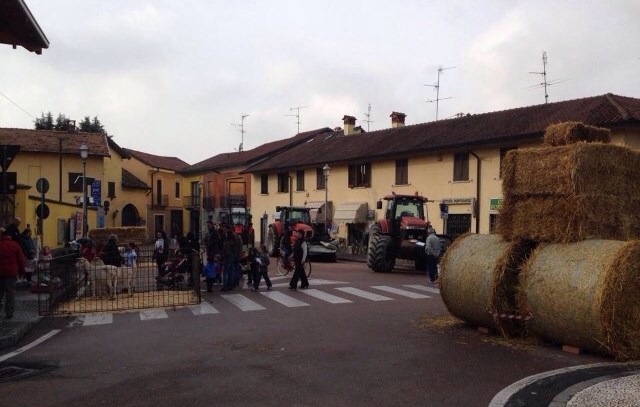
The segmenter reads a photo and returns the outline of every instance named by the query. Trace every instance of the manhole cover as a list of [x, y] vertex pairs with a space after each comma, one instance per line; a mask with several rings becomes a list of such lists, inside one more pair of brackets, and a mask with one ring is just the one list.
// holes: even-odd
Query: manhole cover
[[20, 380], [40, 374], [50, 370], [54, 368], [54, 366], [45, 365], [39, 366], [25, 366], [9, 365], [7, 366], [0, 366], [0, 383]]

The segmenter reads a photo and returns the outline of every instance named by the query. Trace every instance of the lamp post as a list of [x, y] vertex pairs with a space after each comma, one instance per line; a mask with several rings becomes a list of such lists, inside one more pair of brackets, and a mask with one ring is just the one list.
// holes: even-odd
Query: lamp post
[[82, 143], [79, 149], [82, 162], [83, 173], [82, 184], [83, 196], [82, 194], [83, 210], [82, 231], [81, 236], [84, 237], [86, 236], [87, 228], [87, 207], [86, 184], [86, 163], [88, 156], [88, 148], [86, 144]]
[[327, 164], [325, 164], [325, 165], [322, 169], [325, 181], [325, 208], [324, 212], [325, 216], [325, 233], [327, 236], [329, 235], [328, 230], [328, 178], [330, 174], [331, 170], [331, 167]]

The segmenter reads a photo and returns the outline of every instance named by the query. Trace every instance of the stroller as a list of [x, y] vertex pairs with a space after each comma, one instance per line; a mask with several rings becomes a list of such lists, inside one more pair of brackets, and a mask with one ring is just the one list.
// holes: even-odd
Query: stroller
[[187, 250], [179, 249], [181, 250], [176, 251], [175, 255], [164, 262], [160, 268], [158, 276], [156, 278], [158, 285], [158, 289], [169, 288], [180, 289], [185, 287], [185, 276], [188, 275], [188, 285], [192, 285], [191, 276], [191, 262]]

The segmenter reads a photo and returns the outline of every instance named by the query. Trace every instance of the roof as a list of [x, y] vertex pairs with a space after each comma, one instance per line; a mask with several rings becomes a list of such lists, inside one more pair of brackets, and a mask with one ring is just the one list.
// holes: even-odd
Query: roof
[[587, 124], [607, 127], [640, 122], [640, 99], [609, 94], [599, 96], [472, 115], [451, 119], [393, 128], [346, 136], [340, 131], [316, 137], [250, 167], [245, 172], [264, 172], [323, 165], [327, 163], [339, 163], [415, 155], [419, 153], [463, 150], [474, 146], [491, 145], [506, 145], [542, 137], [546, 127], [551, 124], [566, 121], [581, 121]]
[[42, 48], [49, 48], [49, 42], [45, 35], [27, 6], [23, 0], [2, 0], [0, 4], [0, 43], [3, 43], [16, 46], [19, 45], [32, 52], [38, 54], [42, 54]]
[[[89, 155], [106, 156], [110, 156], [106, 137], [101, 133], [76, 132], [7, 128], [0, 128], [0, 145], [21, 145], [21, 152], [52, 153], [58, 154], [62, 148], [62, 154], [70, 154], [79, 155], [79, 149], [82, 143], [86, 144], [89, 150]], [[61, 146], [58, 140], [62, 140]]]
[[328, 128], [314, 130], [300, 133], [292, 137], [267, 143], [250, 150], [238, 152], [222, 153], [197, 163], [182, 171], [182, 173], [195, 173], [218, 170], [231, 167], [244, 166], [277, 153], [286, 149], [304, 142], [313, 137], [319, 134], [333, 132]]
[[123, 168], [122, 169], [122, 187], [125, 188], [140, 189], [149, 190], [152, 188], [143, 181], [138, 178], [130, 172]]
[[178, 171], [189, 167], [189, 164], [182, 160], [176, 157], [159, 156], [130, 149], [125, 148], [124, 151], [128, 152], [132, 157], [136, 158], [145, 164], [152, 167], [157, 168], [175, 171]]
[[114, 150], [124, 159], [129, 159], [132, 157], [131, 156], [128, 151], [121, 147], [114, 141], [112, 136], [107, 136], [107, 140], [109, 147], [110, 147]]

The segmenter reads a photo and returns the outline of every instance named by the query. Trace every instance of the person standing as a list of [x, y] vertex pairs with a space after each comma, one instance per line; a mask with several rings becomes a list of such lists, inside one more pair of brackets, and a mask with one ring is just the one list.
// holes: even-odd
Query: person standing
[[126, 249], [123, 258], [124, 256], [124, 264], [128, 267], [136, 268], [137, 264], [137, 248], [134, 242], [129, 242]]
[[159, 273], [161, 270], [168, 257], [169, 244], [167, 240], [165, 232], [157, 232], [156, 236], [156, 240], [154, 246], [154, 251], [153, 256], [155, 259]]
[[269, 278], [268, 273], [268, 267], [270, 263], [268, 252], [266, 246], [262, 245], [255, 259], [256, 266], [256, 272], [254, 276], [253, 291], [257, 291], [260, 283], [261, 278], [264, 278], [265, 282], [267, 286], [267, 290], [271, 290], [272, 284]]
[[234, 289], [235, 277], [235, 271], [238, 255], [236, 240], [231, 230], [227, 230], [223, 244], [223, 287], [220, 291], [228, 291]]
[[300, 288], [305, 289], [309, 287], [309, 284], [304, 269], [304, 263], [306, 260], [308, 246], [303, 236], [303, 231], [299, 230], [293, 247], [293, 256], [295, 267], [294, 273], [289, 285], [289, 289], [294, 290], [297, 288], [298, 279], [301, 283]]
[[19, 217], [15, 217], [12, 223], [9, 224], [6, 229], [7, 234], [11, 237], [11, 239], [19, 244], [20, 244], [21, 236], [20, 230], [21, 218]]
[[118, 247], [117, 239], [117, 235], [111, 234], [104, 248], [103, 256], [103, 260], [106, 265], [110, 265], [118, 267], [122, 266], [123, 262], [123, 259]]
[[426, 270], [428, 274], [431, 283], [436, 283], [437, 275], [437, 263], [440, 253], [440, 241], [432, 227], [429, 227], [427, 230], [428, 235], [425, 243], [426, 263]]
[[17, 276], [25, 273], [25, 262], [21, 247], [11, 238], [8, 231], [4, 231], [0, 237], [0, 302], [4, 299], [4, 310], [6, 318], [10, 320], [13, 316], [15, 301], [15, 295]]
[[281, 248], [280, 248], [282, 259], [282, 263], [286, 269], [291, 270], [289, 262], [289, 258], [291, 254], [292, 242], [292, 237], [293, 231], [291, 227], [286, 223], [283, 231], [281, 243]]
[[32, 278], [32, 276], [35, 271], [36, 263], [35, 256], [36, 258], [36, 248], [34, 242], [32, 238], [32, 232], [30, 228], [26, 228], [20, 235], [19, 243], [21, 247], [23, 254], [25, 258], [25, 274], [26, 280], [30, 285]]

